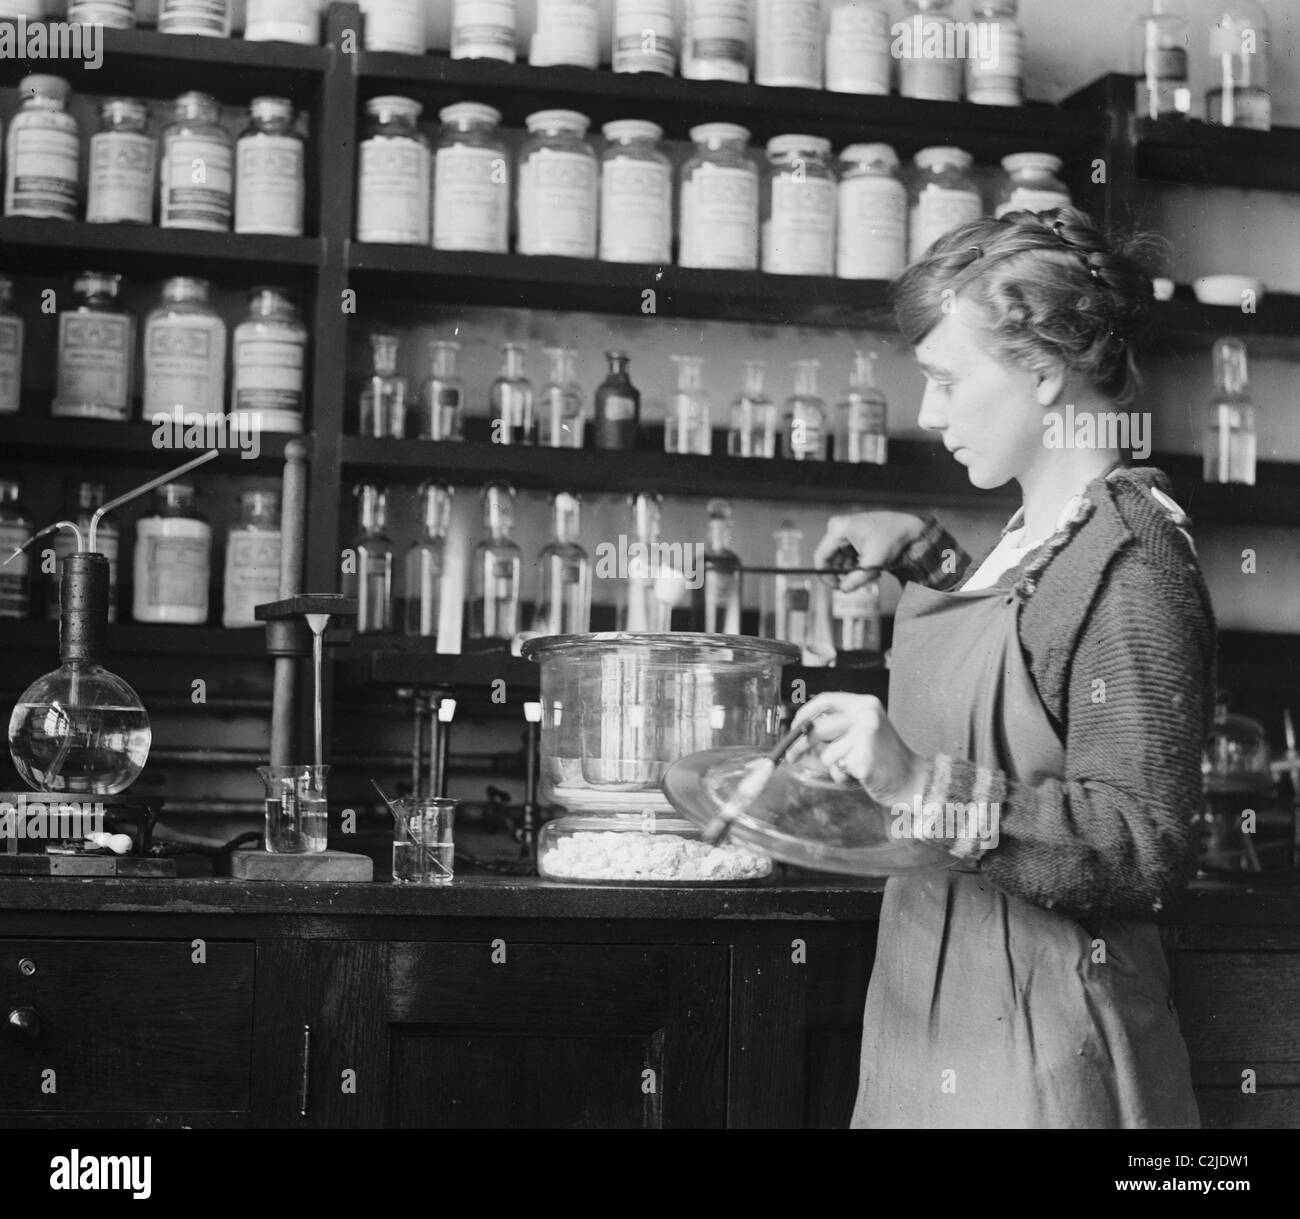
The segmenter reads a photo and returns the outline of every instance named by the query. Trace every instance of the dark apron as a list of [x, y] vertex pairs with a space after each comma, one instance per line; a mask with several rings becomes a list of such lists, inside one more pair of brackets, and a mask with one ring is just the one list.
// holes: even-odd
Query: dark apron
[[[886, 885], [875, 961], [866, 1002], [859, 1088], [852, 1126], [926, 1128], [963, 1127], [1073, 1128], [1199, 1127], [1187, 1053], [1172, 1005], [1169, 971], [1154, 922], [1102, 918], [1083, 924], [1000, 891], [969, 864], [953, 870], [890, 878]], [[941, 752], [1001, 770], [1027, 784], [1063, 777], [1064, 749], [1038, 696], [1018, 639], [1018, 599], [1006, 589], [944, 592], [909, 583], [897, 611], [888, 714], [911, 748], [928, 757]], [[1096, 960], [1095, 940], [1104, 941], [1105, 962]]]

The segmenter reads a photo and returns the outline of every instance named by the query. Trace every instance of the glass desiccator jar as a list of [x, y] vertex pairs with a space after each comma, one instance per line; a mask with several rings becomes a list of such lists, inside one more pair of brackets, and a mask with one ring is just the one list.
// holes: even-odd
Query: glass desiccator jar
[[162, 132], [162, 162], [160, 186], [160, 226], [165, 227], [225, 232], [231, 229], [234, 180], [234, 142], [220, 120], [220, 103], [207, 93], [192, 91], [180, 95], [173, 104], [171, 121]]
[[232, 410], [260, 416], [260, 430], [290, 433], [303, 432], [304, 375], [308, 331], [299, 319], [296, 306], [285, 290], [277, 287], [259, 287], [250, 291], [248, 316], [235, 330], [233, 344], [233, 377]]
[[972, 9], [975, 20], [966, 27], [975, 31], [975, 47], [969, 49], [966, 64], [966, 100], [976, 104], [1008, 106], [1021, 106], [1024, 102], [1023, 80], [1025, 65], [1025, 50], [1023, 30], [1017, 19], [1018, 0], [975, 0]]
[[404, 565], [405, 635], [438, 639], [443, 611], [443, 583], [445, 575], [445, 538], [449, 526], [453, 489], [446, 483], [426, 480], [418, 489], [420, 535], [407, 551]]
[[389, 333], [376, 333], [369, 336], [372, 355], [372, 372], [365, 385], [360, 398], [360, 435], [376, 438], [404, 438], [406, 429], [407, 395], [407, 381], [397, 374], [399, 343], [397, 335]]
[[468, 636], [472, 639], [512, 639], [520, 630], [521, 551], [510, 535], [514, 524], [513, 503], [515, 492], [508, 484], [493, 482], [483, 488], [483, 525], [486, 535], [475, 547], [471, 562], [471, 592]]
[[621, 120], [605, 124], [602, 130], [607, 143], [601, 158], [599, 256], [604, 261], [661, 264], [671, 261], [672, 219], [672, 175], [670, 162], [659, 146], [664, 130], [652, 121]]
[[695, 268], [753, 270], [758, 268], [759, 224], [759, 170], [748, 150], [750, 134], [746, 128], [730, 123], [710, 123], [691, 128], [690, 135], [696, 150], [681, 168], [679, 265]]
[[776, 405], [764, 392], [766, 362], [761, 360], [746, 360], [744, 366], [744, 378], [741, 392], [731, 405], [731, 411], [727, 451], [729, 456], [771, 458], [776, 455], [778, 418]]
[[225, 38], [229, 38], [232, 30], [232, 0], [161, 0], [158, 19], [158, 32], [165, 34]]
[[793, 460], [826, 460], [826, 405], [818, 392], [818, 377], [820, 362], [815, 359], [803, 359], [794, 362], [794, 392], [786, 403], [784, 435], [784, 457]]
[[201, 625], [208, 621], [211, 550], [211, 527], [195, 506], [195, 487], [179, 480], [156, 489], [151, 513], [137, 520], [134, 562], [134, 617], [137, 622]]
[[610, 351], [605, 353], [608, 366], [607, 376], [596, 390], [594, 404], [596, 448], [628, 450], [636, 448], [640, 423], [640, 394], [631, 381], [628, 369], [631, 357], [624, 352]]
[[667, 453], [710, 455], [712, 442], [710, 398], [703, 386], [702, 375], [704, 359], [697, 356], [674, 355], [672, 359], [677, 368], [677, 386], [669, 401], [664, 430], [664, 448]]
[[499, 131], [502, 113], [490, 106], [466, 101], [440, 109], [441, 128], [433, 160], [433, 247], [441, 250], [507, 253], [512, 179], [508, 151]]
[[821, 0], [757, 0], [755, 30], [755, 83], [765, 86], [821, 89], [823, 81], [824, 30]]
[[362, 634], [389, 633], [393, 628], [393, 546], [386, 532], [388, 496], [386, 488], [368, 483], [353, 486], [356, 527], [349, 554], [345, 554], [342, 576], [343, 595], [355, 598], [358, 604], [356, 631]]
[[22, 105], [10, 122], [5, 151], [5, 180], [4, 215], [49, 219], [76, 220], [80, 178], [78, 121], [67, 110], [71, 89], [69, 82], [58, 76], [36, 74], [23, 77], [17, 89]]
[[615, 73], [648, 72], [672, 76], [676, 69], [678, 42], [676, 0], [615, 0], [612, 40], [612, 68]]
[[1028, 152], [1008, 155], [1001, 160], [1007, 177], [1000, 191], [995, 215], [998, 219], [1010, 212], [1021, 210], [1036, 212], [1073, 206], [1069, 190], [1058, 176], [1062, 166], [1062, 160], [1053, 154]]
[[595, 69], [599, 66], [600, 5], [597, 0], [537, 0], [536, 27], [530, 45], [529, 64], [537, 67], [568, 66]]
[[590, 630], [591, 594], [591, 567], [588, 554], [579, 543], [581, 502], [578, 496], [560, 491], [552, 498], [552, 538], [539, 552], [536, 564], [538, 571], [538, 592], [532, 630], [547, 635], [563, 635], [585, 633]]
[[430, 240], [431, 189], [431, 155], [428, 141], [417, 125], [423, 109], [419, 102], [403, 97], [387, 96], [373, 98], [366, 103], [367, 118], [360, 146], [357, 204], [357, 241], [365, 242], [426, 245]]
[[728, 81], [743, 83], [749, 80], [749, 50], [751, 39], [751, 0], [683, 0], [682, 76], [686, 79]]
[[227, 338], [226, 325], [210, 303], [210, 284], [205, 278], [173, 277], [164, 282], [159, 306], [150, 313], [144, 326], [144, 375], [143, 418], [150, 423], [159, 415], [170, 416], [177, 407], [184, 413], [197, 412], [219, 417], [225, 410], [225, 369]]
[[254, 617], [255, 606], [279, 600], [280, 586], [281, 538], [280, 494], [275, 490], [251, 489], [240, 493], [238, 513], [227, 534], [222, 607], [222, 626], [228, 628], [246, 628], [264, 625]]
[[596, 257], [599, 167], [593, 147], [584, 139], [590, 122], [585, 115], [570, 110], [549, 110], [532, 113], [525, 121], [530, 134], [519, 153], [518, 215], [518, 253], [529, 255], [555, 255], [588, 259]]
[[463, 441], [464, 384], [457, 372], [457, 356], [462, 344], [453, 340], [434, 340], [429, 345], [428, 354], [430, 371], [420, 387], [420, 438], [434, 440]]
[[88, 164], [88, 185], [86, 218], [89, 223], [152, 223], [157, 169], [157, 141], [147, 134], [149, 111], [146, 102], [125, 98], [110, 98], [99, 105], [100, 129], [90, 138]]
[[21, 317], [14, 309], [14, 283], [8, 276], [0, 276], [0, 415], [18, 413], [21, 403], [23, 355], [25, 326]]
[[129, 418], [134, 352], [134, 318], [118, 304], [121, 275], [87, 271], [74, 282], [74, 306], [59, 313], [56, 392], [52, 407], [53, 416], [125, 421]]
[[234, 207], [234, 228], [237, 233], [274, 235], [295, 237], [303, 235], [305, 190], [304, 167], [304, 138], [295, 128], [293, 105], [289, 99], [277, 97], [256, 97], [249, 104], [249, 124], [239, 137], [236, 147], [237, 174]]
[[[62, 519], [76, 523], [86, 537], [94, 513], [107, 501], [103, 482], [71, 478], [66, 483]], [[76, 549], [76, 538], [69, 530], [61, 530], [49, 541], [54, 561], [46, 577], [45, 615], [47, 619], [58, 622], [61, 612], [61, 584], [65, 561]], [[112, 516], [107, 515], [100, 518], [96, 533], [96, 550], [108, 561], [108, 588], [107, 621], [116, 621], [119, 577], [118, 566], [121, 536]]]
[[831, 148], [830, 141], [820, 137], [794, 134], [774, 137], [767, 145], [769, 165], [762, 194], [762, 270], [767, 273], [806, 275], [834, 275], [836, 258], [836, 180], [828, 161]]
[[550, 362], [549, 379], [542, 389], [538, 405], [538, 445], [550, 447], [583, 448], [585, 436], [585, 413], [581, 390], [576, 379], [575, 368], [577, 352], [571, 347], [547, 347], [544, 351]]
[[888, 5], [878, 0], [831, 0], [827, 23], [825, 62], [825, 86], [828, 91], [864, 95], [888, 95], [890, 91], [893, 57], [891, 53], [891, 29]]
[[517, 54], [517, 0], [453, 0], [450, 49], [452, 59], [475, 58], [489, 58], [514, 64]]
[[900, 274], [907, 262], [907, 192], [899, 174], [899, 161], [891, 146], [884, 144], [856, 144], [845, 148], [840, 155], [841, 167], [837, 200], [836, 275], [846, 279], [891, 279]]
[[951, 147], [929, 147], [916, 152], [914, 160], [917, 167], [912, 186], [909, 222], [909, 258], [915, 260], [937, 239], [967, 221], [979, 218], [982, 213], [981, 195], [970, 172], [972, 161], [970, 153]]
[[10, 557], [18, 548], [27, 544], [33, 536], [34, 526], [30, 512], [20, 500], [21, 488], [16, 479], [0, 478], [0, 552], [8, 562], [0, 567], [0, 618], [13, 619], [27, 619], [30, 611], [30, 559], [26, 552]]

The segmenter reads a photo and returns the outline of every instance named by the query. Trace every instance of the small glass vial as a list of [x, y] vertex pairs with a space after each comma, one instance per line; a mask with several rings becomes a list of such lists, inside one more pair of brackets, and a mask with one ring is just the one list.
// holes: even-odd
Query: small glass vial
[[602, 449], [628, 450], [637, 448], [640, 423], [641, 394], [631, 382], [628, 370], [630, 355], [619, 351], [606, 351], [608, 372], [595, 394], [594, 406], [596, 447]]
[[577, 352], [570, 347], [547, 347], [544, 351], [550, 362], [549, 378], [541, 393], [538, 409], [538, 444], [549, 447], [583, 448], [585, 439], [585, 412], [580, 388], [576, 379], [575, 368]]
[[493, 107], [466, 101], [445, 107], [438, 113], [442, 124], [434, 155], [433, 208], [433, 247], [440, 250], [507, 253], [511, 192], [510, 156], [498, 130], [502, 114]]
[[363, 390], [360, 401], [360, 435], [376, 438], [404, 438], [406, 429], [407, 397], [407, 381], [397, 374], [399, 343], [397, 335], [389, 333], [375, 333], [370, 336], [372, 355], [372, 372]]
[[423, 55], [427, 49], [426, 28], [426, 0], [359, 0], [364, 20], [364, 46], [366, 51]]
[[234, 206], [234, 228], [237, 233], [299, 237], [304, 233], [305, 164], [305, 140], [295, 128], [293, 104], [288, 98], [258, 97], [251, 100], [249, 108], [249, 126], [241, 133], [236, 146], [237, 173]]
[[826, 37], [825, 64], [825, 86], [828, 91], [862, 95], [886, 95], [890, 94], [893, 57], [891, 53], [891, 25], [888, 5], [878, 0], [831, 0]]
[[232, 410], [247, 413], [260, 420], [260, 430], [288, 433], [303, 432], [304, 382], [307, 330], [298, 317], [296, 305], [283, 288], [259, 287], [250, 292], [248, 317], [235, 329], [233, 347], [233, 383]]
[[591, 601], [591, 566], [588, 554], [579, 543], [581, 502], [578, 496], [560, 491], [552, 498], [552, 538], [539, 552], [536, 562], [538, 573], [538, 592], [532, 630], [545, 635], [582, 634], [590, 631]]
[[769, 165], [763, 192], [762, 243], [762, 270], [767, 273], [830, 276], [836, 272], [836, 181], [828, 160], [831, 149], [830, 141], [820, 137], [793, 134], [774, 137], [767, 145]]
[[513, 503], [515, 491], [505, 483], [491, 483], [483, 488], [483, 520], [486, 537], [476, 545], [472, 558], [472, 576], [469, 621], [469, 639], [512, 639], [520, 630], [521, 551], [510, 536], [514, 524]]
[[705, 571], [701, 587], [693, 592], [693, 630], [733, 635], [741, 634], [741, 593], [742, 563], [732, 550], [733, 516], [729, 501], [715, 499], [708, 502], [708, 539], [704, 555]]
[[453, 0], [451, 34], [451, 59], [478, 58], [494, 59], [514, 64], [517, 54], [517, 0]]
[[[61, 518], [77, 523], [86, 538], [93, 515], [107, 501], [103, 482], [74, 479], [67, 480], [65, 488], [64, 509]], [[61, 614], [61, 579], [64, 560], [77, 549], [75, 537], [69, 530], [61, 530], [48, 542], [55, 562], [46, 569], [42, 552], [42, 569], [46, 571], [45, 615], [48, 620], [59, 621]], [[116, 622], [119, 574], [120, 533], [111, 515], [101, 517], [96, 533], [96, 550], [109, 561], [109, 597], [107, 620]]]
[[678, 42], [676, 0], [615, 0], [612, 41], [612, 68], [615, 73], [646, 72], [673, 76], [676, 69]]
[[782, 570], [772, 578], [772, 610], [764, 632], [770, 637], [791, 643], [801, 648], [808, 638], [811, 603], [809, 576], [801, 572], [803, 565], [800, 551], [804, 533], [791, 521], [786, 519], [774, 533], [775, 551], [774, 566]]
[[278, 41], [306, 45], [318, 45], [320, 41], [320, 0], [248, 0], [243, 38], [250, 41]]
[[1271, 129], [1271, 100], [1268, 88], [1269, 25], [1264, 9], [1254, 0], [1226, 0], [1219, 9], [1218, 19], [1211, 25], [1209, 37], [1212, 78], [1216, 83], [1206, 94], [1205, 105], [1207, 123], [1266, 131]]
[[530, 114], [525, 121], [530, 135], [519, 153], [518, 253], [529, 255], [556, 255], [588, 259], [596, 257], [599, 167], [593, 147], [584, 139], [590, 122], [585, 115], [569, 110], [548, 110]]
[[1256, 479], [1256, 440], [1254, 407], [1249, 388], [1247, 350], [1243, 341], [1235, 338], [1220, 338], [1213, 347], [1214, 393], [1209, 404], [1204, 459], [1204, 482], [1209, 483], [1236, 483], [1254, 486]]
[[970, 171], [972, 159], [969, 153], [953, 147], [931, 147], [918, 151], [914, 159], [917, 170], [913, 183], [909, 222], [909, 257], [914, 260], [924, 253], [933, 242], [958, 226], [982, 215], [982, 199]]
[[222, 603], [222, 626], [228, 628], [248, 628], [265, 625], [254, 617], [255, 606], [279, 600], [281, 552], [281, 513], [279, 492], [272, 490], [253, 489], [240, 492], [238, 513], [227, 534]]
[[536, 67], [567, 66], [594, 69], [599, 67], [599, 38], [600, 16], [598, 0], [537, 0], [536, 27], [530, 45], [529, 64]]
[[365, 242], [426, 245], [430, 238], [431, 192], [431, 155], [428, 141], [417, 126], [423, 109], [420, 103], [404, 97], [384, 96], [366, 102], [367, 119], [360, 146], [357, 204], [357, 241]]
[[357, 632], [363, 634], [384, 634], [393, 630], [393, 550], [391, 541], [386, 533], [388, 492], [383, 487], [367, 483], [354, 486], [353, 493], [356, 512], [356, 529], [350, 555], [345, 554], [342, 581], [342, 593], [358, 601]]
[[23, 104], [10, 122], [6, 149], [4, 215], [49, 219], [76, 220], [80, 176], [79, 123], [67, 110], [71, 89], [69, 83], [61, 77], [41, 74], [22, 77], [18, 92]]
[[151, 512], [137, 520], [134, 560], [134, 592], [133, 617], [137, 622], [203, 625], [208, 621], [211, 554], [211, 527], [195, 506], [195, 487], [190, 483], [177, 481], [156, 489]]
[[1134, 27], [1134, 47], [1133, 71], [1136, 78], [1136, 112], [1139, 119], [1157, 120], [1165, 116], [1188, 118], [1191, 104], [1188, 57], [1189, 25], [1181, 0], [1149, 0], [1150, 9], [1138, 17]]
[[682, 75], [685, 79], [727, 81], [743, 83], [749, 81], [749, 50], [751, 39], [751, 0], [684, 0], [684, 20], [682, 62]]
[[771, 458], [776, 455], [777, 407], [764, 393], [766, 362], [761, 360], [746, 360], [744, 367], [744, 377], [742, 391], [732, 404], [727, 451], [729, 456]]
[[681, 168], [679, 265], [686, 267], [717, 269], [756, 270], [758, 266], [759, 228], [759, 170], [749, 151], [750, 132], [744, 127], [727, 123], [707, 123], [691, 129], [690, 136], [697, 149]]
[[[900, 34], [896, 41], [900, 63], [900, 93], [902, 97], [957, 102], [962, 101], [963, 81], [963, 61], [954, 54], [952, 0], [906, 0]], [[938, 55], [930, 53], [937, 47], [944, 53]]]
[[232, 30], [231, 0], [161, 0], [158, 19], [158, 32], [166, 34], [222, 38], [230, 38]]
[[448, 340], [436, 340], [430, 343], [428, 351], [430, 371], [420, 387], [420, 438], [444, 441], [463, 441], [464, 384], [457, 373], [457, 357], [461, 347], [460, 342]]
[[526, 374], [527, 348], [522, 344], [507, 343], [502, 346], [503, 358], [502, 368], [490, 391], [492, 443], [501, 444], [536, 444], [535, 389]]
[[710, 456], [712, 445], [711, 416], [711, 402], [702, 382], [703, 358], [695, 356], [674, 355], [672, 359], [677, 368], [677, 386], [669, 401], [664, 433], [664, 452]]
[[844, 591], [837, 588], [831, 591], [830, 603], [834, 646], [840, 652], [869, 652], [878, 653], [882, 650], [880, 592], [879, 581], [872, 580], [851, 591]]
[[887, 400], [875, 381], [876, 352], [855, 351], [848, 392], [839, 409], [839, 424], [835, 437], [835, 461], [849, 463], [885, 464], [887, 459]]
[[907, 191], [900, 178], [898, 158], [891, 146], [884, 144], [856, 144], [845, 148], [840, 155], [841, 167], [837, 200], [836, 275], [845, 279], [891, 279], [901, 273], [907, 262]]
[[623, 120], [606, 123], [602, 130], [607, 143], [601, 158], [599, 258], [610, 262], [665, 264], [671, 262], [672, 216], [672, 171], [669, 159], [660, 148], [663, 129], [651, 121]]
[[99, 105], [100, 126], [89, 142], [86, 220], [91, 223], [152, 223], [157, 176], [157, 141], [146, 133], [150, 111], [144, 101], [112, 97]]
[[1072, 206], [1072, 200], [1068, 189], [1058, 176], [1062, 166], [1061, 158], [1051, 154], [1029, 152], [1009, 155], [1001, 160], [1007, 176], [994, 213], [997, 218], [1014, 211], [1042, 212], [1052, 209]]
[[81, 24], [96, 25], [114, 29], [133, 29], [136, 24], [136, 9], [135, 0], [68, 0], [67, 13], [69, 22]]
[[51, 411], [55, 417], [87, 418], [126, 422], [129, 418], [134, 357], [134, 318], [118, 304], [121, 275], [88, 271], [74, 281], [74, 307], [59, 313], [56, 392]]
[[758, 0], [756, 10], [754, 79], [758, 85], [820, 89], [823, 83], [823, 51], [825, 38], [820, 0]]
[[199, 92], [188, 92], [177, 98], [173, 105], [171, 121], [162, 134], [162, 165], [160, 189], [160, 226], [164, 227], [226, 232], [231, 228], [233, 204], [234, 145], [229, 133], [220, 122], [220, 104], [213, 96]]
[[15, 550], [29, 542], [33, 535], [34, 527], [30, 512], [20, 501], [21, 487], [15, 479], [0, 478], [0, 552], [8, 562], [0, 566], [0, 619], [27, 619], [30, 614], [30, 585], [29, 574], [30, 560], [26, 551], [9, 559]]
[[145, 322], [143, 362], [144, 368], [143, 418], [148, 422], [171, 416], [175, 410], [221, 416], [225, 409], [225, 379], [227, 332], [225, 324], [210, 302], [210, 284], [205, 278], [173, 277], [164, 283], [159, 306], [151, 312]]
[[418, 492], [420, 511], [420, 536], [409, 548], [405, 557], [404, 583], [405, 591], [405, 635], [438, 639], [443, 611], [443, 583], [445, 575], [445, 539], [449, 524], [453, 493], [452, 487], [442, 482], [426, 481], [420, 485]]
[[21, 403], [24, 336], [25, 329], [23, 320], [14, 310], [14, 283], [8, 276], [0, 276], [0, 415], [15, 414], [20, 410]]
[[966, 64], [966, 93], [968, 101], [978, 104], [1001, 106], [1020, 106], [1024, 104], [1025, 45], [1023, 31], [1017, 19], [1017, 0], [975, 0], [972, 9], [975, 20], [966, 27], [975, 31], [975, 46], [969, 49]]
[[784, 457], [799, 461], [823, 461], [826, 457], [826, 405], [818, 392], [818, 377], [820, 362], [814, 359], [794, 361], [794, 394], [787, 400], [784, 436]]

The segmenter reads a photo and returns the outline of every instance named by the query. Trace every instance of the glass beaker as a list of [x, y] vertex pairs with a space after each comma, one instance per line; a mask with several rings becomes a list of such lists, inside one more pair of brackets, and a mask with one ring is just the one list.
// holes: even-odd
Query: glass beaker
[[326, 783], [329, 765], [298, 765], [257, 767], [265, 786], [265, 849], [272, 853], [295, 854], [324, 852], [327, 848], [328, 818]]
[[458, 801], [454, 799], [402, 797], [391, 802], [390, 806], [394, 814], [394, 835], [392, 874], [394, 882], [436, 885], [449, 885], [454, 879], [454, 815]]

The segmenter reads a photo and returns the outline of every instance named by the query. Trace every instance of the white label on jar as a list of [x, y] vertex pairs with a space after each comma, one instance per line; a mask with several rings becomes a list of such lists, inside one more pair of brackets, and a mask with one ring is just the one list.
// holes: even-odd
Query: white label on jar
[[170, 414], [177, 405], [188, 411], [220, 414], [224, 407], [225, 329], [219, 319], [184, 317], [155, 321], [146, 327], [144, 359], [145, 366], [144, 419], [150, 422], [158, 412]]
[[672, 76], [675, 69], [677, 46], [674, 0], [618, 0], [614, 20], [612, 63], [614, 72], [655, 72]]
[[514, 63], [516, 56], [516, 30], [517, 20], [515, 0], [455, 0], [452, 25], [451, 46], [451, 58], [492, 58]]
[[147, 517], [137, 521], [137, 540], [134, 568], [135, 581], [134, 616], [138, 621], [201, 624], [207, 621], [208, 610], [211, 531], [206, 523], [192, 519]]
[[536, 31], [532, 39], [529, 63], [535, 66], [571, 65], [594, 69], [599, 66], [599, 37], [597, 0], [538, 0], [537, 8]]
[[527, 157], [520, 172], [520, 233], [519, 252], [527, 254], [544, 254], [591, 258], [596, 256], [597, 179], [595, 159], [584, 154], [538, 149]]
[[0, 414], [17, 413], [20, 407], [22, 356], [24, 328], [22, 320], [16, 317], [0, 317]]
[[89, 181], [86, 218], [88, 222], [105, 223], [130, 222], [148, 224], [152, 222], [157, 150], [156, 141], [148, 136], [131, 132], [101, 132], [91, 137], [89, 153]]
[[962, 60], [928, 55], [927, 51], [935, 48], [944, 49], [948, 23], [938, 17], [922, 16], [904, 24], [907, 32], [900, 61], [900, 94], [905, 97], [935, 100], [960, 101], [962, 93]]
[[59, 316], [59, 328], [56, 399], [51, 412], [57, 416], [74, 416], [125, 421], [129, 413], [129, 392], [132, 355], [132, 322], [129, 315], [93, 312], [65, 312]]
[[263, 338], [241, 337], [237, 332], [234, 347], [234, 380], [233, 409], [245, 411], [284, 411], [301, 412], [303, 407], [303, 387], [304, 347], [300, 342]]
[[304, 186], [303, 143], [292, 136], [261, 134], [242, 138], [237, 145], [237, 183], [235, 201], [235, 231], [239, 233], [301, 236], [303, 231]]
[[837, 276], [849, 279], [891, 279], [902, 271], [907, 261], [907, 215], [906, 192], [901, 183], [891, 177], [865, 175], [843, 180], [839, 186], [838, 214]]
[[682, 75], [689, 79], [724, 79], [743, 82], [748, 79], [748, 52], [750, 33], [750, 0], [686, 0], [686, 29], [684, 41]]
[[995, 27], [993, 33], [982, 35], [974, 50], [988, 46], [989, 54], [985, 59], [975, 52], [968, 61], [967, 80], [967, 99], [975, 103], [1018, 105], [1023, 102], [1024, 35], [1017, 27], [988, 22]]
[[223, 141], [199, 135], [174, 135], [166, 138], [164, 146], [160, 225], [164, 227], [176, 227], [228, 232], [231, 224], [233, 184], [233, 149]]
[[166, 34], [223, 37], [229, 37], [231, 30], [230, 0], [163, 0], [158, 22], [159, 31]]
[[232, 529], [228, 535], [223, 591], [222, 626], [229, 628], [250, 627], [261, 625], [253, 614], [255, 606], [279, 599], [281, 534], [277, 531]]
[[244, 36], [245, 40], [276, 40], [308, 45], [317, 44], [319, 36], [318, 0], [248, 0]]
[[980, 217], [983, 210], [978, 192], [935, 187], [928, 187], [921, 191], [917, 202], [912, 206], [910, 221], [910, 254], [913, 259], [919, 256], [936, 240], [961, 224]]
[[510, 189], [508, 161], [499, 151], [459, 144], [439, 148], [435, 156], [433, 203], [433, 246], [441, 250], [465, 250], [500, 253], [507, 253]]
[[365, 47], [368, 51], [401, 53], [422, 55], [426, 48], [425, 0], [361, 0], [361, 8], [364, 15]]
[[112, 28], [133, 28], [136, 22], [135, 0], [70, 0], [68, 7], [68, 19], [73, 22], [85, 24], [99, 24]]
[[636, 402], [632, 398], [616, 395], [609, 395], [603, 401], [603, 411], [605, 420], [609, 422], [624, 422], [634, 419], [636, 412]]
[[[823, 456], [825, 447], [823, 419], [817, 411], [804, 409], [796, 407], [791, 423], [790, 434], [790, 450], [793, 455], [802, 455], [819, 458]], [[806, 599], [808, 590], [803, 590]]]
[[757, 267], [758, 222], [758, 175], [751, 170], [705, 164], [695, 168], [682, 187], [681, 214], [681, 261], [683, 266], [751, 270]]
[[822, 63], [823, 31], [819, 0], [759, 0], [755, 68], [755, 79], [758, 84], [772, 86], [820, 88], [822, 84]]
[[1056, 208], [1073, 206], [1069, 193], [1056, 191], [1025, 188], [1014, 188], [1008, 200], [998, 205], [995, 214], [996, 218], [1000, 218], [1009, 212], [1019, 210], [1038, 212]]
[[669, 165], [624, 157], [614, 157], [603, 162], [601, 187], [600, 257], [606, 261], [660, 263], [669, 261], [671, 237], [671, 171]]
[[833, 275], [835, 263], [835, 184], [832, 180], [812, 179], [798, 182], [783, 174], [771, 181], [771, 218], [764, 227], [763, 270], [770, 273], [825, 275]]
[[428, 151], [419, 141], [400, 137], [374, 137], [363, 142], [361, 147], [357, 237], [359, 241], [426, 245], [430, 232], [430, 157]]
[[79, 142], [76, 130], [60, 130], [43, 127], [26, 126], [11, 130], [6, 214], [75, 220], [77, 208]]
[[830, 91], [867, 95], [886, 95], [890, 93], [892, 63], [889, 14], [882, 8], [855, 5], [835, 7], [831, 12], [826, 47], [826, 88]]

